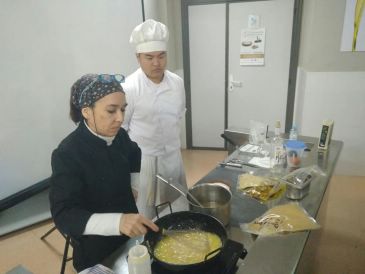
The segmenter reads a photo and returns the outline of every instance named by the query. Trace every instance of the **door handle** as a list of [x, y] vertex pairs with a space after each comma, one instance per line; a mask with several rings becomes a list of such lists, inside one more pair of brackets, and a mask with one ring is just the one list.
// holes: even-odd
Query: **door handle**
[[242, 87], [242, 82], [233, 80], [233, 75], [231, 74], [229, 75], [228, 86], [228, 91], [233, 91], [234, 87]]

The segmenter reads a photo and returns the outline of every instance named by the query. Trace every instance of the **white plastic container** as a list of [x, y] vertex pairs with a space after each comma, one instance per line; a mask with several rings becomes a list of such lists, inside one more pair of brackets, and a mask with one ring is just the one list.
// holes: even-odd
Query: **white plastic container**
[[142, 245], [137, 245], [132, 247], [129, 251], [128, 256], [128, 268], [129, 274], [151, 274], [151, 263], [149, 254], [146, 246]]
[[298, 167], [301, 165], [301, 161], [304, 153], [304, 148], [305, 150], [306, 146], [303, 142], [294, 140], [290, 140], [285, 143], [287, 158], [287, 165], [290, 167]]

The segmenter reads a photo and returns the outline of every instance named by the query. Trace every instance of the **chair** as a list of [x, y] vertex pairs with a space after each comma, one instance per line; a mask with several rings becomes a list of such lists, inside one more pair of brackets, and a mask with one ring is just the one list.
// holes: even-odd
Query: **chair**
[[227, 142], [227, 149], [229, 154], [230, 154], [237, 149], [238, 149], [239, 145], [224, 133], [223, 132], [220, 136]]
[[[68, 258], [68, 251], [70, 244], [72, 248], [71, 237], [59, 231], [61, 235], [66, 239], [65, 243], [63, 257], [62, 261], [60, 274], [64, 274], [65, 270], [66, 264], [68, 261], [72, 260], [72, 257]], [[47, 236], [57, 229], [57, 228], [58, 227], [54, 226], [40, 238], [40, 239], [44, 241]]]

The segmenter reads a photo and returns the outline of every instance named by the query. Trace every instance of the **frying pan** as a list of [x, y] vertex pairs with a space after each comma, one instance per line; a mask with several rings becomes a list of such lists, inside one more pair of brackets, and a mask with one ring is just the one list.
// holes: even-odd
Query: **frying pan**
[[[195, 229], [213, 233], [219, 236], [222, 243], [222, 247], [208, 254], [204, 261], [198, 263], [181, 265], [171, 264], [160, 260], [154, 256], [154, 250], [156, 245], [163, 237], [162, 233], [156, 232], [149, 230], [144, 238], [144, 243], [147, 247], [151, 256], [154, 260], [156, 262], [165, 268], [173, 271], [192, 270], [197, 270], [205, 267], [217, 260], [227, 240], [227, 233], [222, 223], [216, 218], [206, 214], [196, 212], [186, 211], [174, 212], [172, 213], [170, 204], [167, 202], [169, 204], [171, 213], [157, 219], [155, 223], [160, 229], [171, 230], [184, 230]], [[166, 203], [159, 205], [161, 206], [166, 204]]]

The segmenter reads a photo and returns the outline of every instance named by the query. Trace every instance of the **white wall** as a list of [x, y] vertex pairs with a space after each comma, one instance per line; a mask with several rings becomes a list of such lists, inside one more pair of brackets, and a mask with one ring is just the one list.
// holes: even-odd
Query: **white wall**
[[365, 118], [365, 52], [341, 52], [340, 48], [345, 5], [345, 0], [305, 0], [303, 4], [303, 17], [300, 50], [300, 62], [298, 72], [295, 113], [294, 119], [299, 127], [300, 134], [319, 137], [322, 120], [327, 118], [335, 120], [333, 138], [344, 141], [344, 145], [335, 172], [336, 174], [365, 176], [365, 128], [364, 124]]
[[84, 73], [120, 73], [129, 74], [138, 67], [133, 49], [129, 44], [129, 36], [134, 27], [142, 21], [141, 1], [129, 0], [100, 0], [96, 1], [82, 0], [75, 1], [71, 0], [58, 1], [54, 0], [1, 0], [0, 5], [0, 81], [1, 85], [0, 130], [0, 200], [46, 178], [51, 174], [50, 161], [51, 153], [58, 144], [75, 126], [68, 117], [68, 105], [70, 86]]
[[361, 72], [309, 72], [299, 68], [299, 74], [301, 86], [297, 91], [300, 98], [296, 109], [298, 113], [295, 119], [297, 124], [300, 125], [300, 132], [304, 135], [314, 136], [318, 137], [320, 133], [322, 120], [328, 118], [335, 120], [333, 139], [341, 140], [345, 143], [336, 168], [336, 174], [365, 176], [365, 128], [364, 124], [365, 118], [365, 71]]

